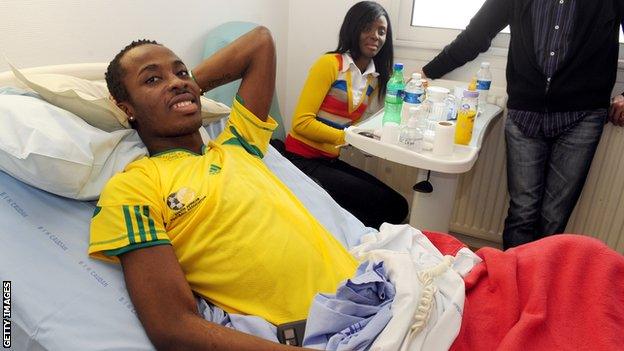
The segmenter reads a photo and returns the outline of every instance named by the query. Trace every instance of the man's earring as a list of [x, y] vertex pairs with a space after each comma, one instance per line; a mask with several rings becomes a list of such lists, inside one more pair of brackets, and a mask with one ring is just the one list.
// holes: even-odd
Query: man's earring
[[134, 122], [135, 120], [136, 119], [132, 116], [129, 116], [128, 119], [130, 122]]

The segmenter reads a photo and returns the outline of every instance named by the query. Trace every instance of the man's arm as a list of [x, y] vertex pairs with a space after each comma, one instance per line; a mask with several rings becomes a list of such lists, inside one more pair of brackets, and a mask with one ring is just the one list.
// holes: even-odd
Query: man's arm
[[202, 62], [193, 70], [193, 74], [200, 87], [204, 90], [209, 90], [232, 81], [242, 78], [242, 82], [237, 94], [243, 99], [245, 107], [261, 120], [266, 121], [274, 93], [276, 68], [275, 47], [270, 31], [264, 27], [258, 27], [240, 37]]
[[140, 319], [151, 341], [158, 350], [303, 350], [300, 348], [295, 348], [275, 343], [206, 321], [199, 315], [193, 295], [171, 246], [168, 244], [135, 250], [121, 255], [120, 258], [128, 291]]
[[433, 60], [423, 67], [423, 72], [427, 78], [436, 79], [476, 58], [479, 53], [487, 51], [491, 44], [492, 39], [506, 26], [509, 24], [509, 18], [511, 9], [510, 0], [487, 0], [470, 22], [466, 29], [460, 33], [452, 43], [445, 47], [441, 53], [436, 56]]

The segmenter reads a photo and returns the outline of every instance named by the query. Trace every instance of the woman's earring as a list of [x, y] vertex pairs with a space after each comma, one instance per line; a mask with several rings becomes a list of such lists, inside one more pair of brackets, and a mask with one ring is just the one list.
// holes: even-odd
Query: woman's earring
[[136, 119], [132, 116], [129, 116], [128, 119], [130, 122], [134, 122], [135, 120]]

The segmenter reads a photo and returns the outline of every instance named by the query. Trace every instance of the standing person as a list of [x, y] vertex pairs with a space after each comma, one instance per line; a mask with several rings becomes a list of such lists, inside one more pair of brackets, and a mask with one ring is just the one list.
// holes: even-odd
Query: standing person
[[494, 36], [509, 24], [511, 31], [507, 66], [508, 118], [505, 125], [508, 185], [510, 202], [503, 235], [504, 249], [539, 239], [544, 236], [563, 232], [583, 186], [608, 115], [615, 124], [624, 123], [622, 95], [610, 100], [610, 95], [615, 81], [618, 58], [618, 37], [624, 9], [623, 0], [487, 0], [462, 33], [437, 56], [422, 69], [427, 78], [438, 78], [471, 60], [488, 49]]
[[371, 105], [383, 102], [387, 83], [392, 72], [393, 49], [390, 19], [385, 9], [376, 2], [362, 1], [350, 8], [345, 17], [340, 30], [338, 46], [336, 50], [320, 57], [311, 68], [299, 98], [292, 120], [292, 127], [285, 142], [288, 157], [297, 167], [320, 184], [337, 202], [368, 226], [378, 228], [383, 222], [400, 223], [408, 216], [408, 202], [401, 195], [373, 176], [338, 159], [341, 145], [345, 142], [344, 128], [358, 121], [367, 111], [376, 112]]

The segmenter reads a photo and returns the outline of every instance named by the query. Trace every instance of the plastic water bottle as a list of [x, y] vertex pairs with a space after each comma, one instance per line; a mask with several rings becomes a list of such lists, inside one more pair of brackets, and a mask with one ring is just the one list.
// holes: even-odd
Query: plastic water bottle
[[409, 117], [406, 125], [402, 127], [399, 136], [398, 143], [401, 147], [420, 153], [422, 150], [423, 136], [423, 132], [420, 127], [419, 114], [418, 107], [410, 107], [408, 113]]
[[405, 86], [403, 76], [403, 63], [395, 63], [393, 69], [393, 73], [388, 82], [385, 98], [384, 113], [382, 120], [382, 126], [388, 122], [392, 122], [397, 124], [401, 124], [401, 112], [403, 100], [402, 99]]
[[422, 77], [420, 73], [413, 73], [410, 81], [406, 84], [405, 89], [403, 100], [403, 104], [401, 118], [401, 125], [406, 124], [409, 118], [409, 111], [412, 107], [416, 107], [421, 104], [424, 97], [424, 90], [422, 84]]
[[491, 64], [488, 62], [482, 62], [480, 68], [477, 73], [477, 84], [476, 88], [479, 94], [478, 112], [483, 112], [487, 103], [487, 98], [491, 84], [492, 76], [489, 68]]

